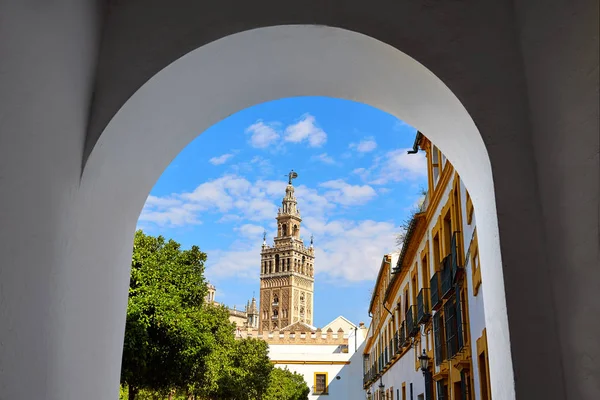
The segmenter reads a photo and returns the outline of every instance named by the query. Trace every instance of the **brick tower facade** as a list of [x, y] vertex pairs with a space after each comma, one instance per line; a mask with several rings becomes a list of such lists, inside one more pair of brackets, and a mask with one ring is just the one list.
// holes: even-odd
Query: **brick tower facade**
[[291, 324], [300, 322], [313, 325], [314, 262], [314, 251], [312, 238], [309, 247], [306, 247], [300, 237], [301, 218], [294, 192], [292, 180], [298, 176], [293, 170], [289, 175], [289, 180], [282, 203], [277, 215], [277, 235], [272, 246], [267, 245], [265, 233], [261, 254], [259, 331], [278, 331]]

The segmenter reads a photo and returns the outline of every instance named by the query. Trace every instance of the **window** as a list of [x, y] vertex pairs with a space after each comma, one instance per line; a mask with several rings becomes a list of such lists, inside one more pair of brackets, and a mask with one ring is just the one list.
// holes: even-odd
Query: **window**
[[445, 379], [443, 379], [436, 382], [436, 384], [437, 400], [449, 400], [448, 395], [448, 387]]
[[471, 225], [472, 224], [472, 220], [474, 209], [471, 198], [467, 190], [466, 193], [466, 206], [467, 220], [467, 224]]
[[429, 268], [428, 264], [427, 255], [424, 255], [422, 259], [421, 274], [422, 272], [422, 287], [425, 288], [429, 286], [430, 280]]
[[444, 217], [443, 222], [443, 236], [444, 240], [443, 245], [445, 246], [444, 251], [444, 256], [450, 254], [451, 245], [452, 229], [452, 219], [450, 210], [448, 210]]
[[328, 394], [328, 376], [326, 372], [316, 372], [314, 375], [314, 388], [313, 393], [316, 394]]
[[433, 243], [433, 255], [434, 271], [440, 271], [441, 267], [440, 246], [439, 233], [434, 234]]
[[435, 364], [439, 366], [445, 358], [445, 352], [444, 331], [443, 320], [441, 315], [438, 311], [433, 317], [433, 323], [434, 345], [434, 350]]
[[481, 337], [476, 340], [477, 358], [478, 364], [478, 368], [480, 387], [481, 400], [489, 400], [491, 396], [489, 377], [489, 366], [487, 354], [487, 336], [486, 329], [483, 329]]
[[466, 400], [470, 400], [472, 399], [471, 392], [471, 380], [470, 373], [465, 370], [461, 370], [461, 387], [462, 399]]
[[477, 235], [475, 231], [470, 247], [469, 251], [471, 264], [471, 268], [473, 291], [473, 295], [477, 297], [481, 284], [481, 278], [480, 261], [478, 252], [478, 248]]
[[415, 273], [412, 277], [411, 281], [412, 291], [412, 304], [416, 306], [417, 302], [418, 282], [416, 273], [417, 269], [415, 267]]
[[440, 174], [439, 151], [436, 146], [433, 146], [431, 152], [433, 180], [433, 184], [434, 188], [437, 184], [438, 180]]
[[444, 315], [446, 331], [446, 342], [447, 354], [448, 358], [452, 358], [458, 351], [459, 344], [458, 343], [457, 321], [456, 316], [456, 307], [454, 302], [451, 298], [444, 306]]

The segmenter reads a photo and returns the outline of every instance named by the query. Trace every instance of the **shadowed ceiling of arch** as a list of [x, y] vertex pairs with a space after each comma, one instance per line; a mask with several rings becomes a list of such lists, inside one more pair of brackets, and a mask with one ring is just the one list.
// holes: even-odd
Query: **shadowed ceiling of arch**
[[[323, 25], [347, 29], [364, 34], [396, 47], [431, 69], [453, 90], [451, 77], [457, 74], [463, 75], [465, 66], [459, 66], [454, 59], [460, 53], [467, 55], [472, 49], [479, 48], [483, 40], [476, 22], [482, 20], [479, 5], [466, 2], [406, 1], [379, 1], [367, 3], [361, 0], [337, 0], [325, 2], [316, 0], [293, 3], [276, 0], [203, 2], [195, 0], [173, 0], [165, 7], [165, 2], [158, 0], [109, 0], [102, 32], [102, 39], [84, 153], [84, 163], [102, 132], [114, 115], [135, 92], [154, 75], [180, 57], [208, 43], [236, 33], [262, 27], [281, 25]], [[490, 13], [490, 5], [486, 5], [485, 12]], [[439, 40], [445, 41], [441, 47]]]

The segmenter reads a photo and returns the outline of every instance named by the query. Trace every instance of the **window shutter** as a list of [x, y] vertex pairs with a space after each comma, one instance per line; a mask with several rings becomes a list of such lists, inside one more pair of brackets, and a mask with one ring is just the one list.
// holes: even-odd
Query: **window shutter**
[[456, 320], [457, 332], [458, 352], [462, 349], [464, 345], [463, 328], [462, 321], [461, 298], [459, 288], [457, 285], [456, 292]]
[[440, 313], [436, 313], [433, 318], [433, 328], [435, 344], [434, 345], [435, 354], [435, 359], [436, 365], [440, 365], [442, 363], [443, 359], [442, 349], [443, 343], [441, 328], [442, 321]]
[[444, 306], [444, 315], [445, 321], [446, 339], [447, 357], [452, 358], [456, 353], [456, 310], [455, 305], [450, 299]]

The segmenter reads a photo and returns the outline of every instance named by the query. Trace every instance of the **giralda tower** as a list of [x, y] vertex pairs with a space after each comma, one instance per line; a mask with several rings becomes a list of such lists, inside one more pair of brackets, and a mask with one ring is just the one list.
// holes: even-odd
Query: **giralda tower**
[[261, 255], [260, 296], [259, 330], [263, 332], [276, 331], [296, 322], [300, 322], [313, 325], [314, 262], [314, 251], [312, 237], [310, 246], [306, 247], [300, 238], [301, 218], [294, 192], [293, 179], [297, 178], [297, 173], [291, 171], [289, 175], [288, 185], [276, 218], [277, 222], [277, 235], [274, 239], [274, 246], [269, 246], [266, 242], [266, 233], [263, 239]]

